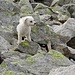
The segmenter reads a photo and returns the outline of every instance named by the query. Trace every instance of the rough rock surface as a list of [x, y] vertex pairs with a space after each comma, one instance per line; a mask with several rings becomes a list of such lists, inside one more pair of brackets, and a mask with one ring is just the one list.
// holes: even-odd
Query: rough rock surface
[[49, 74], [50, 75], [74, 75], [75, 71], [75, 65], [71, 65], [73, 66], [66, 67], [62, 67], [55, 69], [51, 70]]
[[[74, 20], [75, 14], [75, 1], [73, 0], [0, 0], [0, 75], [49, 75], [49, 73], [50, 71], [50, 74], [55, 75], [55, 74], [59, 75], [62, 73], [65, 75], [73, 75], [72, 72], [74, 72], [75, 56], [75, 18]], [[31, 34], [31, 42], [25, 41], [23, 42], [19, 45], [17, 45], [17, 37], [16, 26], [18, 25], [20, 17], [29, 15], [33, 16], [36, 22], [36, 25], [32, 27]], [[61, 70], [60, 74], [57, 74], [59, 73], [59, 69], [58, 72], [57, 69], [58, 68]], [[60, 67], [64, 67], [63, 68], [59, 68]], [[68, 70], [72, 70], [71, 72]], [[54, 69], [56, 69], [55, 70], [51, 70]], [[66, 71], [63, 70], [67, 69], [66, 70]], [[72, 65], [74, 66], [71, 66]]]
[[[35, 54], [37, 55], [31, 56], [30, 56], [16, 52], [12, 51], [9, 52], [11, 53], [4, 53], [4, 55], [8, 54], [8, 56], [10, 56], [5, 59], [4, 60], [0, 67], [3, 68], [2, 71], [0, 71], [1, 74], [5, 73], [4, 74], [9, 71], [9, 72], [13, 72], [14, 74], [18, 73], [16, 74], [19, 75], [17, 74], [22, 72], [27, 75], [33, 74], [31, 75], [35, 74], [33, 75], [48, 75], [50, 70], [53, 68], [59, 67], [62, 66], [68, 66], [74, 64], [70, 61], [68, 60], [70, 59], [68, 59], [59, 52], [55, 51], [54, 52], [53, 50], [49, 52], [44, 54], [40, 53]], [[4, 69], [4, 73], [3, 71]]]
[[71, 18], [70, 18], [62, 25], [54, 27], [54, 31], [59, 34], [61, 35], [68, 36], [71, 38], [74, 37], [75, 33], [75, 19]]

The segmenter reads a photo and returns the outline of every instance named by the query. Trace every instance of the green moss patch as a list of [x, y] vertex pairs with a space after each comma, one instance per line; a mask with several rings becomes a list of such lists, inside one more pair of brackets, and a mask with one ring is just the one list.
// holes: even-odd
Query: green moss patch
[[22, 72], [20, 74], [21, 75], [27, 75]]
[[1, 66], [3, 68], [5, 68], [7, 66], [6, 63], [2, 63]]
[[46, 33], [49, 33], [49, 27], [46, 27]]
[[33, 13], [25, 6], [22, 6], [21, 9], [22, 13], [29, 14]]
[[52, 58], [57, 58], [57, 59], [61, 58], [62, 59], [66, 57], [62, 54], [62, 53], [51, 50], [48, 52], [54, 57]]
[[15, 61], [12, 63], [17, 65], [21, 63], [23, 61], [19, 60], [21, 61]]
[[4, 75], [17, 75], [12, 71], [6, 71]]
[[47, 13], [50, 14], [52, 12], [48, 9], [47, 8]]
[[29, 45], [30, 44], [26, 41], [22, 42], [21, 44], [28, 47]]
[[32, 30], [33, 33], [36, 33], [38, 31], [36, 30]]
[[32, 57], [28, 57], [26, 60], [27, 65], [28, 64], [32, 64], [36, 62], [35, 61], [33, 57], [31, 56]]

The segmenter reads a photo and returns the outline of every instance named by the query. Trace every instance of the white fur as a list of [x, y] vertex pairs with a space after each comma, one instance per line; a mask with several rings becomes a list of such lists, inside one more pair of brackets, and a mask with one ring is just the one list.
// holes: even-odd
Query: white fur
[[[31, 35], [30, 37], [31, 31], [31, 26], [35, 24], [34, 18], [31, 16], [28, 16], [20, 18], [19, 23], [17, 27], [18, 37], [18, 46], [20, 44], [23, 36], [24, 36], [29, 40], [27, 41], [31, 41]], [[31, 21], [32, 21], [32, 22], [31, 23]]]

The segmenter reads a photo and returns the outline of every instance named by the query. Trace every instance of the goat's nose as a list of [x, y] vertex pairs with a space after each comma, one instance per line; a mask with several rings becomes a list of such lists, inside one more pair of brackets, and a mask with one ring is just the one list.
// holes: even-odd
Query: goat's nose
[[36, 25], [36, 22], [33, 24]]

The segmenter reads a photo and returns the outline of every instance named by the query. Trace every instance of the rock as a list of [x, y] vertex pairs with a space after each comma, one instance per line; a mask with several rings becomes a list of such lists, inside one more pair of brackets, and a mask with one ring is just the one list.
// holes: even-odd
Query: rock
[[74, 49], [75, 49], [75, 44], [74, 40], [75, 42], [75, 37], [72, 38], [66, 43], [67, 45], [68, 46]]
[[58, 16], [57, 17], [60, 22], [66, 22], [64, 21], [68, 20], [69, 17], [66, 15], [61, 14], [63, 13], [58, 12]]
[[33, 55], [37, 53], [40, 48], [40, 47], [37, 43], [33, 42], [24, 41], [26, 42], [22, 42], [15, 50], [20, 52], [23, 53], [29, 54]]
[[52, 4], [53, 0], [44, 0], [44, 2], [43, 3], [48, 6], [51, 6], [51, 2]]
[[[60, 7], [61, 3], [59, 5], [60, 0], [59, 1], [57, 0], [0, 0], [0, 75], [48, 75], [50, 71], [50, 70], [60, 67], [66, 67], [74, 64], [75, 62], [75, 48], [74, 44], [75, 26], [74, 28], [75, 23], [73, 22], [75, 22], [74, 18], [67, 19], [70, 17], [74, 17], [74, 11], [70, 11], [73, 10], [74, 10], [74, 3], [73, 5], [68, 5], [70, 4], [65, 5], [61, 4], [64, 6]], [[17, 45], [17, 37], [16, 26], [18, 25], [20, 17], [29, 15], [33, 16], [36, 22], [37, 22], [35, 26], [32, 27], [31, 34], [31, 42], [26, 41], [28, 40], [22, 42], [20, 45]], [[49, 6], [52, 4], [52, 7]], [[66, 2], [65, 0], [64, 2]], [[72, 16], [71, 14], [72, 12]], [[54, 26], [55, 25], [57, 26]]]
[[20, 10], [20, 17], [25, 16], [29, 14], [32, 14], [33, 13], [33, 9], [29, 1], [30, 0], [20, 0], [19, 4]]
[[[47, 25], [46, 26], [43, 22], [41, 25], [41, 22], [39, 26], [39, 24], [33, 27], [32, 30], [31, 37], [33, 41], [39, 44], [39, 45], [45, 47], [48, 51], [50, 48], [51, 47], [51, 48], [56, 50], [56, 46], [59, 44], [60, 45], [61, 44], [65, 44], [70, 40], [69, 37], [65, 36], [62, 36], [58, 34], [53, 31], [51, 26]], [[51, 42], [51, 45], [49, 48], [48, 43]]]
[[52, 4], [50, 5], [52, 6], [56, 4], [59, 0], [53, 0]]
[[43, 22], [45, 22], [49, 20], [51, 16], [51, 15], [46, 14], [44, 15], [40, 15], [39, 18], [40, 16], [40, 21]]
[[35, 2], [42, 3], [48, 6], [50, 6], [53, 0], [34, 0]]
[[75, 49], [72, 48], [63, 44], [59, 44], [55, 46], [52, 48], [60, 52], [65, 56], [70, 59], [71, 59], [75, 60]]
[[[32, 15], [36, 22], [37, 25], [39, 23], [40, 25], [40, 15], [34, 12]], [[35, 24], [34, 26], [36, 26]], [[32, 26], [32, 28], [33, 28], [33, 27]]]
[[50, 38], [49, 39], [50, 33], [49, 35], [50, 31], [49, 33], [49, 27], [48, 27], [43, 23], [39, 23], [39, 24], [35, 26], [32, 28], [32, 32], [31, 36], [33, 41], [37, 42], [41, 42], [46, 43]]
[[4, 68], [6, 70], [1, 72], [0, 71], [1, 75], [4, 71], [4, 73], [8, 71], [11, 72], [11, 71], [15, 73], [17, 72], [18, 73], [22, 72], [23, 73], [27, 75], [31, 75], [29, 74], [34, 75], [32, 74], [39, 75], [48, 75], [50, 70], [53, 68], [59, 67], [62, 66], [68, 66], [74, 64], [70, 61], [64, 56], [59, 52], [55, 51], [53, 51], [53, 50], [49, 52], [44, 54], [39, 53], [34, 55], [35, 56], [31, 56], [26, 58], [20, 58], [20, 56], [15, 56], [17, 57], [13, 56], [9, 58], [4, 59], [4, 60], [0, 66], [0, 68]]
[[11, 58], [12, 57], [16, 59], [15, 57], [22, 59], [26, 59], [26, 58], [31, 56], [31, 55], [19, 52], [20, 51], [15, 51], [14, 52], [15, 48], [12, 48], [12, 49], [6, 52], [2, 52], [1, 55], [1, 59], [6, 60], [4, 59]]
[[66, 4], [68, 5], [64, 6], [64, 8], [68, 8], [67, 9], [70, 14], [72, 18], [75, 18], [75, 14], [74, 16], [75, 12], [75, 4]]
[[70, 59], [71, 59], [75, 60], [75, 49], [74, 49], [70, 47], [68, 47], [68, 50], [69, 54], [68, 54]]
[[15, 5], [11, 0], [11, 2], [7, 0], [3, 1], [0, 1], [1, 8], [0, 9], [1, 9], [0, 12], [0, 30], [4, 31], [2, 30], [12, 32], [14, 30], [12, 30], [14, 23], [17, 23], [19, 18], [19, 16], [17, 15], [19, 11], [19, 8], [16, 3]]
[[54, 69], [51, 70], [49, 74], [50, 75], [74, 75], [75, 71], [75, 65], [73, 65], [66, 67], [62, 67]]
[[62, 7], [58, 6], [60, 5], [57, 5], [53, 6], [52, 10], [55, 12], [52, 14], [55, 18], [56, 22], [57, 20], [62, 23], [64, 23], [69, 17], [70, 19], [70, 14], [67, 10], [67, 8], [66, 10], [64, 6]]
[[25, 75], [25, 73], [21, 72], [17, 72], [9, 70], [7, 71], [5, 71], [1, 73], [0, 74], [8, 75], [12, 74], [13, 75]]
[[54, 26], [53, 30], [54, 28], [54, 32], [55, 32], [63, 36], [63, 35], [66, 36], [68, 36], [71, 40], [72, 36], [73, 38], [75, 34], [75, 20], [73, 18], [69, 18], [63, 25], [58, 26]]
[[11, 47], [10, 43], [2, 37], [0, 35], [0, 52], [6, 50], [8, 51]]
[[39, 15], [48, 14], [50, 14], [50, 10], [47, 8], [49, 7], [41, 3], [38, 3], [36, 7], [34, 9], [35, 12], [38, 12]]
[[71, 1], [73, 0], [65, 0], [67, 1], [63, 0], [59, 0], [58, 4], [61, 5], [70, 4], [71, 3], [75, 3], [75, 0]]
[[29, 0], [30, 3], [34, 3], [34, 0]]
[[9, 48], [7, 49], [15, 47], [16, 45], [17, 47], [17, 41], [16, 36], [13, 35], [13, 33], [2, 31], [0, 31], [0, 35], [4, 40], [8, 42], [9, 43], [5, 45], [7, 46], [8, 44]]
[[0, 53], [0, 65], [3, 61], [3, 58], [1, 56], [1, 51]]
[[[12, 33], [9, 33], [9, 32], [0, 31], [0, 52], [1, 52], [1, 54], [2, 54], [1, 56], [2, 56], [2, 59], [6, 58], [6, 57], [5, 58], [3, 54], [14, 48], [15, 47], [17, 46], [17, 40], [15, 37]], [[3, 55], [3, 56], [2, 55]]]
[[58, 26], [62, 24], [61, 22], [54, 20], [51, 21], [50, 19], [48, 20], [44, 23], [50, 26], [57, 25], [58, 25]]
[[13, 0], [14, 3], [21, 1], [19, 0]]

